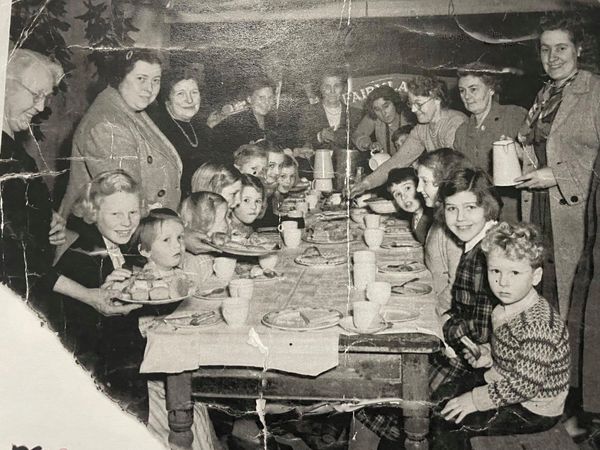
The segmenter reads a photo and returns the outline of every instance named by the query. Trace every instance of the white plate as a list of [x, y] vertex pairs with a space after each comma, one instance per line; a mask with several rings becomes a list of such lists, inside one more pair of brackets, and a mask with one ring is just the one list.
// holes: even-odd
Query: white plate
[[174, 303], [179, 302], [185, 299], [190, 297], [189, 293], [188, 295], [180, 297], [174, 298], [163, 299], [155, 300], [138, 300], [116, 297], [116, 299], [122, 302], [138, 304], [147, 305], [160, 305]]
[[355, 326], [353, 321], [353, 317], [347, 316], [340, 320], [339, 325], [340, 327], [349, 332], [360, 334], [375, 334], [391, 327], [391, 323], [388, 323], [381, 321], [381, 317], [376, 318], [368, 329], [359, 329]]
[[382, 313], [383, 318], [386, 322], [395, 323], [410, 321], [414, 320], [419, 317], [419, 312], [407, 311], [402, 309], [392, 308], [388, 309], [384, 309], [383, 314]]
[[408, 274], [410, 275], [420, 273], [426, 270], [426, 268], [423, 263], [415, 262], [404, 263], [402, 262], [393, 262], [389, 263], [383, 264], [378, 265], [379, 272], [389, 274]]
[[322, 259], [315, 260], [310, 258], [320, 258], [317, 256], [298, 256], [294, 261], [298, 264], [313, 267], [329, 267], [341, 265], [347, 263], [348, 259], [342, 255], [329, 255], [325, 254]]
[[419, 242], [412, 240], [399, 240], [401, 241], [396, 241], [384, 243], [381, 246], [381, 248], [386, 249], [414, 249], [423, 247]]
[[211, 311], [215, 314], [207, 320], [203, 320], [199, 323], [195, 324], [194, 319], [210, 311], [202, 311], [204, 312], [199, 312], [188, 314], [184, 316], [174, 317], [166, 317], [162, 320], [169, 325], [173, 326], [175, 328], [204, 328], [211, 327], [218, 324], [223, 322], [221, 315], [218, 311]]
[[222, 286], [218, 286], [210, 288], [198, 290], [193, 296], [194, 298], [203, 300], [218, 301], [222, 300], [225, 298], [229, 297], [227, 287], [226, 285]]
[[[318, 330], [332, 327], [338, 324], [343, 315], [341, 312], [335, 309], [325, 308], [299, 307], [297, 308], [289, 308], [278, 311], [270, 312], [264, 315], [261, 322], [265, 325], [274, 328], [289, 331], [301, 331]], [[324, 323], [319, 323], [311, 325], [302, 319], [302, 313], [314, 314], [321, 312], [324, 317], [330, 315], [334, 316], [331, 320]]]
[[402, 286], [396, 286], [392, 285], [391, 291], [392, 295], [404, 297], [418, 297], [426, 295], [432, 292], [432, 286], [428, 284], [421, 282], [412, 282], [406, 284]]

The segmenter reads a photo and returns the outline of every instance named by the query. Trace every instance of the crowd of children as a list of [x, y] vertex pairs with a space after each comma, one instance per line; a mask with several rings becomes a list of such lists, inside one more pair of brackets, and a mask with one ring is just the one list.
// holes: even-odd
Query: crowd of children
[[[420, 156], [414, 167], [393, 169], [389, 174], [387, 188], [398, 207], [412, 216], [410, 224], [416, 239], [425, 246], [425, 262], [433, 276], [438, 313], [443, 324], [444, 340], [454, 351], [433, 355], [430, 383], [433, 398], [440, 406], [434, 409], [433, 448], [468, 448], [468, 438], [481, 434], [527, 433], [549, 429], [560, 420], [568, 391], [569, 361], [567, 331], [559, 316], [535, 290], [541, 278], [544, 247], [538, 230], [532, 225], [497, 223], [503, 203], [485, 172], [476, 168], [459, 152], [444, 148]], [[57, 264], [61, 271], [87, 287], [98, 288], [128, 278], [136, 266], [163, 275], [183, 269], [198, 287], [214, 278], [212, 256], [187, 245], [187, 235], [197, 235], [215, 242], [249, 238], [257, 226], [276, 224], [279, 205], [298, 180], [298, 165], [293, 158], [268, 142], [240, 146], [235, 155], [235, 167], [206, 163], [192, 176], [192, 194], [182, 201], [178, 212], [166, 209], [146, 211], [136, 183], [120, 169], [100, 174], [90, 184], [75, 207], [68, 226], [77, 233], [60, 252]], [[147, 389], [137, 373], [145, 345], [137, 329], [137, 314], [106, 318], [84, 304], [63, 299], [62, 337], [82, 363], [112, 388], [117, 398], [133, 394], [136, 399], [147, 399]], [[362, 411], [358, 416], [364, 427], [389, 442], [403, 440], [402, 419], [398, 412], [389, 408]], [[128, 362], [118, 359], [127, 354]]]
[[[433, 276], [434, 291], [445, 340], [452, 350], [432, 355], [429, 382], [433, 403], [431, 444], [434, 449], [469, 449], [471, 437], [541, 432], [550, 429], [560, 421], [569, 391], [570, 360], [567, 329], [559, 315], [535, 289], [541, 279], [544, 244], [540, 231], [531, 224], [498, 223], [503, 202], [485, 171], [473, 166], [461, 153], [448, 149], [440, 149], [420, 156], [414, 168], [397, 168], [389, 173], [387, 187], [398, 207], [413, 216], [411, 224], [414, 235], [425, 247], [425, 261]], [[351, 448], [399, 448], [406, 436], [403, 430], [401, 413], [392, 407], [360, 410]]]

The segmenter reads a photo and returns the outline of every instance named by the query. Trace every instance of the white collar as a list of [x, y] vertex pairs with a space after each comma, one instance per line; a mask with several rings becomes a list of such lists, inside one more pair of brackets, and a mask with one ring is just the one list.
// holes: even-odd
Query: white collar
[[482, 229], [477, 235], [467, 242], [465, 243], [464, 252], [465, 254], [474, 248], [485, 236], [488, 230], [498, 222], [491, 220], [486, 223]]
[[508, 305], [504, 305], [500, 304], [499, 306], [503, 308], [506, 317], [512, 317], [517, 315], [526, 310], [536, 303], [539, 299], [539, 296], [535, 289], [532, 287], [528, 294], [524, 298], [517, 302]]

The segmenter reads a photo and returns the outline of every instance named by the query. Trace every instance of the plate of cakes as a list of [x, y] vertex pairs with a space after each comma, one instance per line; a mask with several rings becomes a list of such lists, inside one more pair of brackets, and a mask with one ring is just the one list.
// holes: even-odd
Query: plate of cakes
[[342, 254], [323, 253], [316, 246], [311, 246], [304, 251], [302, 255], [301, 255], [294, 259], [297, 264], [314, 267], [318, 267], [318, 268], [335, 266], [347, 263], [347, 257]]
[[309, 227], [307, 227], [303, 238], [306, 242], [317, 244], [334, 244], [345, 243], [357, 240], [360, 236], [360, 230], [353, 227], [349, 227], [346, 220], [330, 220], [332, 221], [318, 222]]
[[132, 274], [131, 278], [121, 281], [116, 281], [109, 285], [108, 289], [119, 291], [115, 298], [124, 302], [141, 304], [158, 305], [178, 302], [190, 296], [194, 289], [193, 283], [183, 271], [179, 269], [175, 269], [166, 275], [161, 275], [149, 270], [143, 270]]

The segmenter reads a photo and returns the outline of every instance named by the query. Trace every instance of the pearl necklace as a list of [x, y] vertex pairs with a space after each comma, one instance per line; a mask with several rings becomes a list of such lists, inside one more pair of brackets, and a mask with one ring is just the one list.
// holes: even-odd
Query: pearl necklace
[[187, 122], [190, 126], [194, 137], [195, 143], [191, 140], [189, 136], [183, 128], [173, 116], [168, 105], [165, 104], [166, 109], [170, 117], [185, 137], [190, 145], [194, 148], [197, 148], [199, 143], [198, 140], [195, 130], [192, 123], [191, 122]]

